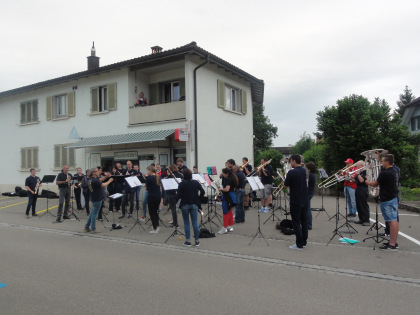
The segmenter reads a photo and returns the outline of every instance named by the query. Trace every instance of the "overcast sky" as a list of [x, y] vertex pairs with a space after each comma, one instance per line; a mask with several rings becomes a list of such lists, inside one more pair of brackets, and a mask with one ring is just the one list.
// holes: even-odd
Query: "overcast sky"
[[195, 41], [201, 47], [255, 76], [265, 82], [264, 112], [278, 129], [278, 136], [274, 141], [275, 146], [285, 146], [295, 143], [305, 131], [310, 134], [316, 131], [316, 113], [326, 106], [334, 105], [336, 100], [353, 93], [363, 95], [373, 101], [374, 97], [384, 98], [393, 108], [406, 84], [416, 96], [420, 96], [420, 1], [375, 0], [327, 1], [308, 0], [212, 1], [183, 0], [135, 1], [85, 1], [75, 0], [68, 2], [48, 0], [31, 1], [15, 0], [0, 4], [0, 36], [1, 40], [0, 59], [0, 91], [7, 90], [77, 72], [86, 70], [86, 60], [94, 40], [101, 66], [149, 54], [151, 46], [158, 45], [167, 50]]

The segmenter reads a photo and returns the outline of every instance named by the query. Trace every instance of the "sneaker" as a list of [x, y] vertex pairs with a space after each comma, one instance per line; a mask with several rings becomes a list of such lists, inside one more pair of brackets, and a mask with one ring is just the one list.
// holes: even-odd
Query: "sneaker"
[[160, 227], [158, 226], [156, 230], [158, 233], [160, 231]]
[[353, 223], [358, 224], [362, 225], [364, 223], [365, 222], [360, 220]]
[[132, 214], [130, 214], [129, 213], [128, 218], [131, 218], [132, 216]]
[[99, 231], [95, 230], [91, 230], [90, 233], [92, 234], [96, 234], [101, 233]]
[[261, 207], [258, 211], [259, 212], [264, 212], [265, 207]]
[[198, 247], [199, 247], [200, 243], [199, 241], [195, 241], [195, 246]]
[[70, 217], [68, 216], [63, 216], [63, 220], [70, 219]]
[[266, 213], [270, 212], [269, 211], [269, 208], [267, 207], [265, 207], [263, 212]]
[[228, 232], [232, 232], [233, 231], [233, 227], [229, 226], [226, 228]]
[[178, 225], [170, 224], [170, 226], [168, 227], [172, 228], [176, 227], [177, 228], [180, 226]]
[[90, 228], [84, 228], [84, 232], [91, 232]]
[[218, 234], [224, 234], [228, 232], [228, 230], [224, 227], [222, 227], [218, 232]]
[[145, 222], [145, 219], [142, 217], [141, 216], [138, 220], [138, 221], [143, 222]]
[[117, 219], [123, 219], [125, 216], [126, 215], [122, 215]]
[[162, 208], [158, 208], [158, 213], [162, 212], [164, 210]]
[[37, 215], [39, 214], [36, 213], [32, 214], [32, 216], [39, 216]]
[[299, 248], [296, 244], [289, 246], [290, 249], [297, 250], [303, 250], [303, 248]]
[[[395, 246], [398, 250], [399, 247], [398, 242], [397, 244], [396, 242]], [[385, 243], [383, 244], [385, 245], [389, 245], [389, 242]]]
[[183, 244], [184, 246], [191, 247], [191, 242], [189, 241], [185, 241]]
[[55, 221], [52, 222], [55, 223], [60, 223], [65, 222], [59, 219]]
[[391, 236], [389, 234], [383, 233], [379, 233], [378, 236], [383, 237], [389, 238]]
[[158, 230], [156, 229], [157, 230], [152, 229], [152, 230], [148, 232], [151, 234], [158, 234]]
[[384, 245], [378, 248], [381, 250], [386, 250], [397, 251], [397, 245], [396, 247], [397, 243], [395, 246], [393, 246], [388, 243], [384, 243], [386, 244], [382, 244]]
[[364, 226], [370, 226], [370, 222], [368, 221], [366, 221], [361, 224]]

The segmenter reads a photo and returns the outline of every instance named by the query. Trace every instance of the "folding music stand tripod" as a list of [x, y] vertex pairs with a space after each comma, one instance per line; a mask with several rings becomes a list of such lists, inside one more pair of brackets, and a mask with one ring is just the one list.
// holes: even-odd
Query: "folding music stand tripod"
[[249, 244], [250, 245], [257, 236], [258, 235], [262, 238], [263, 238], [267, 245], [268, 247], [269, 245], [263, 234], [262, 235], [260, 220], [260, 213], [258, 210], [257, 214], [258, 212], [258, 224], [257, 231], [253, 238], [252, 239]]
[[378, 215], [378, 211], [379, 197], [375, 197], [376, 209], [375, 208], [376, 212], [375, 215], [376, 215], [375, 219], [375, 223], [370, 227], [366, 234], [368, 234], [371, 230], [375, 229], [376, 231], [376, 235], [363, 239], [363, 243], [364, 242], [369, 239], [373, 239], [375, 243], [374, 244], [373, 250], [377, 249], [375, 248], [377, 243], [381, 243], [386, 239], [383, 237], [379, 236], [379, 230], [383, 227], [379, 224]]
[[[115, 211], [112, 211], [112, 224], [110, 228], [111, 228], [110, 231], [114, 230], [116, 226], [115, 221]], [[123, 194], [117, 195], [119, 194], [114, 194], [109, 196], [108, 197], [108, 198], [114, 200], [114, 203], [117, 199], [121, 199], [122, 195]], [[108, 228], [107, 226], [106, 228]]]
[[[342, 238], [344, 238], [342, 234], [340, 233], [338, 225], [339, 217], [340, 214], [339, 209], [339, 190], [337, 195], [336, 202], [336, 214], [330, 218], [330, 220], [335, 217], [335, 230], [333, 231], [333, 235], [327, 244], [327, 247], [329, 244], [336, 235], [338, 235]], [[350, 242], [349, 242], [352, 246], [354, 244]]]
[[[45, 183], [47, 186], [47, 190], [49, 193], [48, 185], [49, 183], [53, 183], [54, 182], [57, 175], [44, 175], [43, 180], [42, 178], [41, 183]], [[49, 214], [53, 216], [53, 217], [57, 217], [54, 214], [49, 211], [49, 204], [48, 206], [49, 199], [49, 195], [47, 192], [47, 208], [45, 212], [41, 215], [38, 217], [40, 218], [46, 214]]]
[[279, 222], [280, 219], [275, 213], [276, 210], [281, 209], [282, 209], [281, 204], [281, 192], [277, 195], [280, 196], [280, 201], [279, 206], [276, 207], [276, 206], [273, 201], [270, 205], [269, 203], [269, 205], [271, 209], [271, 212], [268, 218], [264, 221], [263, 225], [268, 222], [271, 218], [274, 223], [276, 217]]
[[[139, 208], [136, 208], [137, 218], [135, 221], [134, 225], [129, 229], [128, 233], [130, 233], [133, 228], [137, 225], [138, 225], [140, 229], [140, 227], [145, 231], [144, 227], [142, 226], [139, 215]], [[127, 183], [129, 184], [131, 189], [136, 188], [142, 185], [142, 182], [141, 184], [140, 179], [139, 177], [139, 181], [133, 181], [129, 179], [131, 177], [127, 178], [126, 179]]]
[[[203, 222], [203, 216], [202, 214], [201, 217], [201, 222], [199, 227], [203, 226], [207, 228], [205, 224], [208, 223], [210, 227], [209, 231], [212, 232], [212, 223], [218, 227], [220, 226], [215, 222], [213, 221], [214, 215], [212, 218], [211, 215], [213, 211], [213, 206], [215, 209], [216, 205], [215, 196], [213, 193], [215, 189], [213, 186], [209, 186], [207, 190], [207, 196], [211, 196], [208, 198], [207, 207], [207, 213], [204, 217], [207, 217], [207, 220]], [[210, 190], [210, 195], [209, 192], [209, 188]]]

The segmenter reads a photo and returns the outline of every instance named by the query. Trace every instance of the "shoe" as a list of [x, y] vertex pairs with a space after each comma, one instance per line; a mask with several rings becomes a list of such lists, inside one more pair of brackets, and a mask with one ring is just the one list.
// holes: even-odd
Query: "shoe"
[[395, 246], [390, 245], [389, 243], [386, 243], [382, 246], [378, 248], [381, 250], [386, 250], [397, 251], [397, 245], [396, 247], [397, 243]]
[[199, 241], [195, 241], [195, 246], [198, 247], [199, 247], [200, 243]]
[[129, 213], [128, 218], [132, 218], [132, 214], [130, 214]]
[[126, 215], [122, 215], [117, 219], [123, 219], [125, 216]]
[[178, 225], [170, 224], [170, 226], [168, 227], [172, 228], [176, 227], [177, 228], [180, 226]]
[[54, 221], [52, 222], [55, 223], [61, 223], [65, 221], [63, 221], [59, 218], [58, 218]]
[[63, 220], [70, 219], [72, 219], [68, 216], [63, 216]]
[[152, 230], [148, 232], [151, 234], [158, 234], [158, 230], [156, 229], [157, 230], [152, 229]]
[[104, 220], [102, 218], [97, 220], [101, 221], [99, 222], [104, 222]]
[[145, 222], [145, 219], [141, 217], [138, 219], [138, 221], [143, 222]]
[[288, 247], [291, 249], [296, 250], [302, 250], [304, 249], [299, 247], [295, 244]]
[[91, 230], [90, 233], [92, 234], [96, 234], [101, 233], [99, 231], [95, 230]]
[[189, 247], [191, 247], [191, 242], [190, 241], [186, 241], [186, 243], [185, 241], [183, 245]]
[[84, 228], [84, 232], [91, 232], [90, 228]]
[[383, 237], [390, 237], [390, 235], [385, 233], [379, 233], [378, 236]]
[[261, 207], [258, 211], [259, 212], [264, 212], [265, 207]]
[[365, 222], [360, 220], [353, 223], [358, 224], [362, 225], [364, 223]]
[[31, 215], [33, 216], [37, 216], [39, 215], [35, 213], [33, 214]]
[[228, 232], [232, 232], [233, 231], [233, 227], [229, 226], [226, 228]]
[[226, 228], [222, 227], [218, 232], [218, 234], [224, 234], [228, 232], [228, 230]]
[[29, 214], [26, 214], [26, 218], [30, 219], [28, 218], [30, 218]]
[[356, 217], [356, 214], [351, 214], [350, 217]]
[[368, 221], [366, 221], [361, 224], [364, 226], [370, 226], [370, 222]]
[[[398, 242], [397, 244], [396, 242], [395, 246], [398, 250], [399, 247]], [[385, 245], [389, 245], [389, 242], [385, 243], [383, 244]]]
[[235, 224], [236, 223], [238, 224], [243, 222], [245, 221], [235, 220]]
[[266, 206], [264, 211], [262, 212], [267, 213], [269, 212], [269, 208], [267, 207]]
[[158, 226], [156, 230], [158, 233], [160, 231], [160, 227]]
[[164, 210], [162, 208], [158, 208], [158, 213], [162, 212]]

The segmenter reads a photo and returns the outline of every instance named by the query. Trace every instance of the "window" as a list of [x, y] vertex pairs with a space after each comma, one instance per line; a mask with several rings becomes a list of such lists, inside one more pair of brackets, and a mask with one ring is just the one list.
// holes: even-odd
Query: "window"
[[162, 98], [164, 103], [166, 103], [174, 101], [179, 101], [181, 95], [180, 94], [180, 83], [181, 82], [177, 81], [176, 82], [172, 82], [166, 83], [163, 84], [162, 93], [163, 93]]
[[75, 149], [73, 148], [65, 148], [70, 144], [65, 144], [61, 145], [54, 145], [54, 168], [56, 169], [60, 169], [65, 165], [67, 164], [71, 168], [76, 166], [75, 159]]
[[247, 102], [246, 91], [229, 85], [222, 81], [218, 79], [218, 91], [217, 95], [218, 107], [222, 109], [239, 113], [246, 114], [247, 112]]
[[31, 168], [35, 168], [37, 169], [39, 167], [38, 162], [38, 154], [39, 150], [38, 147], [23, 147], [25, 148], [21, 148], [21, 168], [22, 170], [26, 170]]
[[46, 102], [46, 119], [49, 120], [61, 119], [70, 117], [75, 116], [75, 95], [74, 91], [71, 92], [47, 97]]
[[38, 122], [38, 102], [37, 100], [33, 100], [31, 101], [23, 102], [20, 104], [21, 116], [20, 122], [21, 124], [25, 124], [34, 122]]
[[416, 116], [411, 118], [411, 131], [416, 131], [420, 130], [420, 116]]
[[96, 113], [107, 112], [112, 110], [116, 110], [117, 105], [116, 96], [116, 83], [106, 85], [97, 87], [91, 88], [91, 113]]
[[153, 105], [157, 104], [174, 102], [179, 101], [185, 100], [185, 81], [184, 77], [179, 79], [173, 80], [168, 82], [154, 83], [149, 85], [149, 96], [148, 101], [149, 105]]

